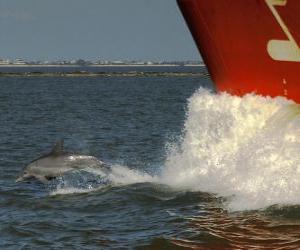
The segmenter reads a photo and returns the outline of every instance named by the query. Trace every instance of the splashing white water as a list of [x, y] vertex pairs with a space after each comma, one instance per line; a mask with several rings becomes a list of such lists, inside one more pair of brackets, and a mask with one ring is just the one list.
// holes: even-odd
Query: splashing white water
[[63, 195], [75, 194], [79, 194], [88, 193], [92, 191], [96, 191], [99, 189], [93, 188], [84, 188], [86, 189], [81, 188], [67, 187], [62, 188], [60, 187], [56, 187], [58, 188], [50, 192], [50, 196]]
[[[123, 166], [117, 165], [112, 166], [109, 174], [99, 170], [90, 171], [97, 176], [101, 176], [114, 186], [146, 182], [152, 182], [166, 184], [178, 188], [215, 193], [225, 197], [233, 197], [230, 201], [229, 207], [234, 210], [259, 209], [275, 204], [300, 204], [300, 107], [294, 103], [282, 97], [273, 98], [254, 95], [247, 95], [242, 98], [225, 94], [213, 94], [206, 90], [200, 89], [189, 99], [188, 112], [181, 144], [170, 153], [160, 176], [152, 176], [146, 173]], [[52, 194], [63, 194], [78, 193], [94, 191], [100, 189], [94, 187], [81, 189], [64, 184], [63, 188], [56, 189]]]
[[241, 98], [225, 94], [213, 94], [206, 90], [200, 89], [189, 100], [188, 111], [183, 140], [179, 150], [176, 150], [169, 155], [161, 178], [164, 183], [174, 186], [215, 193], [228, 197], [234, 195], [234, 199], [230, 202], [230, 207], [235, 210], [254, 209], [262, 208], [274, 204], [300, 204], [300, 109], [298, 105], [281, 97], [274, 98], [251, 95], [247, 95]]
[[109, 178], [112, 182], [117, 184], [128, 185], [138, 183], [152, 182], [156, 182], [158, 181], [158, 177], [152, 176], [144, 172], [143, 172], [136, 170], [130, 169], [127, 167], [119, 165], [116, 165], [111, 168], [111, 173], [109, 174]]
[[[87, 168], [82, 171], [75, 171], [70, 173], [70, 176], [66, 175], [57, 179], [57, 182], [54, 189], [50, 191], [50, 195], [63, 195], [74, 194], [87, 193], [97, 191], [108, 186], [118, 186], [149, 182], [158, 182], [158, 177], [152, 176], [144, 172], [128, 168], [129, 167], [118, 165], [111, 165], [110, 170], [98, 168]], [[92, 181], [92, 183], [89, 182]]]

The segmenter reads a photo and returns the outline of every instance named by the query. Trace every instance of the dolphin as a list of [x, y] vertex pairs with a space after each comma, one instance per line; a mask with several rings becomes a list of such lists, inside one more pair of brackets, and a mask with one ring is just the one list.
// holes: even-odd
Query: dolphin
[[105, 167], [105, 164], [94, 156], [84, 155], [67, 152], [64, 151], [64, 141], [60, 139], [56, 144], [50, 153], [40, 157], [27, 165], [24, 169], [20, 177], [16, 178], [16, 182], [19, 182], [31, 179], [36, 179], [44, 183], [46, 183], [50, 180], [54, 179], [59, 176], [60, 176], [69, 171], [82, 169], [90, 167], [90, 168]]

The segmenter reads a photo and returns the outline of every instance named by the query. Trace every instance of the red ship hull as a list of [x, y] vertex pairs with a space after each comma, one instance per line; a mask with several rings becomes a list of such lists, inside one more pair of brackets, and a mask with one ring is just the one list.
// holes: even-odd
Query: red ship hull
[[243, 95], [247, 93], [254, 93], [269, 96], [284, 96], [300, 104], [300, 0], [178, 0], [178, 4], [184, 16], [205, 63], [218, 90], [237, 95]]

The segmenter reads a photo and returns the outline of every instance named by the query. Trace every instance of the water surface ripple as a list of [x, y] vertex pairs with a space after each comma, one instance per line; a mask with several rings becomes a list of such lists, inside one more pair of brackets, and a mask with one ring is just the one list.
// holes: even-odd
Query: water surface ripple
[[[300, 249], [300, 207], [275, 205], [262, 209], [246, 211], [233, 211], [227, 208], [228, 199], [213, 193], [174, 186], [157, 179], [164, 172], [165, 162], [173, 146], [181, 144], [187, 113], [187, 99], [201, 86], [209, 89], [213, 88], [209, 79], [196, 77], [87, 78], [83, 77], [69, 78], [50, 77], [46, 78], [4, 78], [0, 79], [0, 139], [0, 249], [211, 249]], [[73, 189], [51, 193], [48, 186], [36, 182], [16, 184], [15, 179], [26, 164], [40, 155], [48, 152], [55, 141], [63, 137], [66, 141], [66, 148], [95, 156], [115, 167], [112, 181], [86, 192], [77, 192]]]

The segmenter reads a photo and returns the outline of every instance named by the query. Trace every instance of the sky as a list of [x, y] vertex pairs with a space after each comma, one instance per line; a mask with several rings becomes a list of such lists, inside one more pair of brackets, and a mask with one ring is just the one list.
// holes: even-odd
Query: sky
[[87, 60], [94, 60], [98, 59], [111, 60], [121, 59], [126, 60], [147, 60], [160, 61], [165, 60], [169, 61], [176, 60], [199, 60], [200, 57], [189, 31], [178, 8], [175, 0], [0, 0], [0, 58], [23, 58], [27, 60], [52, 60], [75, 59], [81, 58]]

